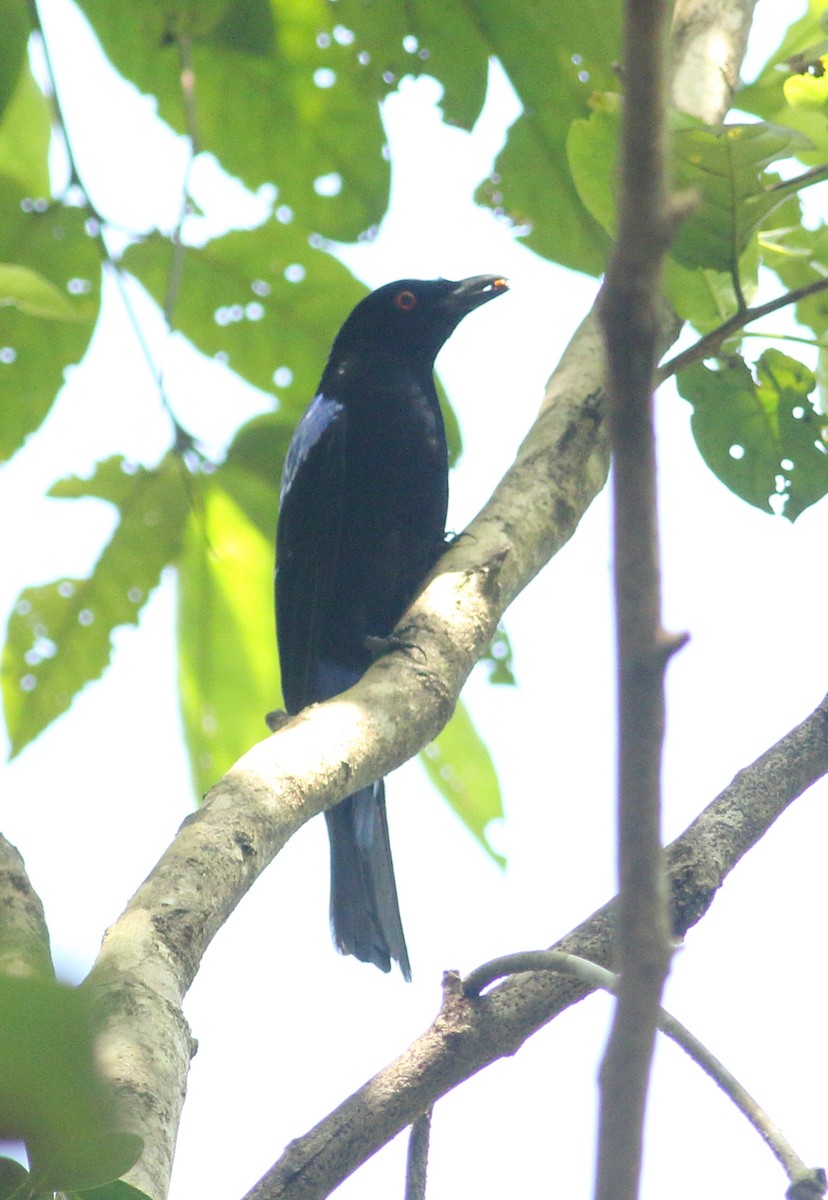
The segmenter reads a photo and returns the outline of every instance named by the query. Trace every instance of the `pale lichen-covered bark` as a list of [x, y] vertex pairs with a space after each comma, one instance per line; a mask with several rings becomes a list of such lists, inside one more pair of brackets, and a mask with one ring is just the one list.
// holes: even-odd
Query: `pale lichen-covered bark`
[[51, 957], [49, 935], [42, 904], [29, 880], [22, 858], [16, 848], [0, 835], [0, 975], [13, 978], [54, 977], [54, 970]]

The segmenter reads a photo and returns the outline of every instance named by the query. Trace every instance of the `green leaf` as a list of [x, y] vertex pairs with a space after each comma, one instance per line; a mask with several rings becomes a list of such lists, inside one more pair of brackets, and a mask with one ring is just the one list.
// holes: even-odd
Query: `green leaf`
[[0, 977], [0, 1110], [0, 1138], [25, 1140], [35, 1190], [59, 1190], [100, 1185], [126, 1172], [135, 1162], [142, 1151], [142, 1139], [118, 1129], [114, 1095], [96, 1068], [91, 1016], [85, 996], [78, 990], [45, 980], [24, 980]]
[[181, 463], [171, 454], [155, 469], [129, 468], [119, 456], [100, 464], [92, 480], [68, 479], [55, 484], [50, 494], [67, 498], [89, 496], [105, 499], [119, 508], [120, 521], [89, 578], [60, 580], [23, 590], [9, 619], [2, 661], [2, 686], [6, 719], [13, 756], [69, 707], [73, 698], [85, 684], [99, 677], [110, 660], [112, 631], [118, 626], [137, 623], [142, 606], [158, 582], [163, 567], [178, 558], [181, 531], [190, 503]]
[[353, 51], [368, 58], [361, 66], [367, 96], [374, 104], [394, 89], [403, 77], [426, 74], [439, 80], [445, 87], [443, 103], [447, 121], [467, 129], [471, 128], [478, 116], [485, 100], [489, 55], [492, 51], [489, 31], [480, 5], [447, 0], [440, 4], [427, 0], [404, 5], [369, 5], [357, 0], [337, 0], [336, 16], [340, 26], [354, 34]]
[[80, 1200], [149, 1200], [146, 1193], [120, 1179], [116, 1179], [99, 1187], [84, 1188], [74, 1194]]
[[819, 103], [825, 81], [798, 74], [789, 64], [789, 60], [803, 59], [801, 70], [807, 70], [807, 61], [815, 61], [826, 52], [825, 35], [821, 22], [825, 9], [824, 0], [809, 0], [808, 11], [789, 27], [780, 45], [771, 55], [754, 82], [740, 89], [734, 99], [737, 108], [799, 132], [809, 140], [799, 144], [794, 155], [807, 165], [819, 165], [828, 158], [828, 122], [824, 108]]
[[10, 305], [0, 308], [0, 386], [2, 397], [2, 419], [0, 423], [0, 459], [8, 458], [41, 423], [49, 411], [69, 365], [78, 361], [87, 349], [98, 310], [100, 282], [99, 250], [94, 239], [86, 230], [86, 213], [57, 204], [37, 207], [16, 182], [0, 176], [0, 261], [15, 264], [50, 282], [69, 297], [77, 297], [77, 320], [50, 320], [47, 328], [40, 317]]
[[28, 1183], [30, 1179], [28, 1171], [18, 1162], [6, 1157], [0, 1157], [0, 1200], [22, 1200], [30, 1194]]
[[[779, 229], [765, 231], [762, 236], [763, 263], [776, 273], [785, 286], [790, 290], [825, 280], [825, 265], [828, 260], [828, 225], [822, 223], [814, 230], [807, 229], [797, 220], [793, 220]], [[817, 338], [823, 338], [828, 332], [828, 291], [821, 291], [800, 301], [794, 309], [797, 322], [812, 329]]]
[[51, 136], [51, 123], [48, 101], [36, 83], [27, 63], [23, 64], [16, 87], [0, 124], [0, 174], [16, 180], [33, 198], [50, 196], [50, 186], [48, 156]]
[[[200, 148], [214, 153], [224, 168], [254, 189], [266, 181], [278, 184], [280, 202], [293, 210], [306, 233], [317, 229], [331, 238], [350, 239], [378, 222], [387, 204], [388, 182], [378, 104], [404, 76], [428, 73], [444, 84], [446, 119], [470, 128], [483, 106], [489, 57], [499, 57], [526, 108], [496, 166], [500, 181], [480, 194], [497, 208], [505, 207], [518, 224], [532, 223], [526, 244], [564, 264], [598, 274], [609, 244], [579, 201], [566, 166], [564, 147], [569, 120], [584, 113], [591, 90], [612, 85], [619, 44], [619, 10], [605, 0], [586, 0], [577, 8], [520, 1], [506, 22], [495, 0], [437, 2], [421, 0], [406, 6], [362, 4], [359, 0], [340, 0], [334, 11], [322, 0], [284, 0], [272, 24], [263, 4], [241, 0], [227, 8], [220, 23], [196, 30], [192, 56], [195, 81], [195, 118]], [[135, 0], [114, 7], [105, 0], [80, 0], [115, 69], [158, 98], [160, 114], [175, 130], [186, 131], [175, 38], [181, 24]], [[245, 95], [245, 104], [227, 105], [227, 95]]]
[[21, 72], [27, 70], [26, 52], [29, 33], [29, 21], [26, 0], [0, 0], [0, 26], [3, 32], [0, 41], [0, 116], [2, 116], [13, 95]]
[[565, 266], [597, 276], [603, 270], [611, 242], [584, 203], [571, 174], [567, 156], [567, 141], [571, 122], [588, 116], [590, 99], [596, 90], [610, 91], [618, 84], [614, 66], [620, 55], [620, 6], [601, 0], [587, 0], [579, 4], [539, 4], [524, 0], [509, 9], [509, 19], [504, 19], [502, 5], [494, 0], [480, 0], [474, 11], [485, 33], [488, 51], [500, 58], [525, 110], [511, 128], [506, 146], [495, 162], [495, 181], [482, 187], [477, 195], [496, 209], [504, 209], [518, 226], [529, 226], [525, 244], [538, 253]]
[[711, 469], [737, 496], [766, 511], [782, 511], [791, 521], [828, 492], [828, 418], [817, 412], [809, 397], [815, 386], [814, 375], [800, 363], [774, 349], [767, 350], [757, 362], [755, 380], [748, 366], [738, 357], [727, 358], [716, 370], [699, 363], [678, 374], [679, 393], [693, 405], [692, 429], [700, 452]]
[[197, 794], [202, 796], [250, 745], [266, 736], [265, 714], [274, 708], [280, 693], [280, 679], [276, 649], [273, 600], [274, 539], [261, 531], [266, 524], [275, 530], [276, 512], [275, 486], [229, 463], [203, 484], [201, 505], [188, 521], [179, 572], [178, 607], [179, 681], [185, 735]]
[[[804, 139], [790, 130], [764, 124], [709, 127], [683, 114], [671, 114], [674, 177], [676, 188], [694, 188], [699, 196], [699, 205], [681, 225], [669, 256], [685, 271], [710, 270], [719, 275], [693, 281], [674, 271], [671, 284], [690, 290], [683, 307], [699, 318], [699, 328], [710, 324], [715, 310], [725, 299], [728, 284], [720, 277], [729, 276], [736, 270], [745, 271], [740, 283], [745, 296], [755, 284], [756, 266], [755, 234], [767, 223], [771, 214], [789, 202], [789, 187], [765, 169], [772, 160], [790, 156]], [[567, 153], [575, 184], [585, 207], [612, 237], [616, 233], [615, 201], [620, 110], [620, 97], [610, 94], [594, 94], [589, 119], [574, 121], [567, 142]], [[738, 307], [735, 299], [726, 316]]]
[[[293, 422], [280, 411], [258, 415], [239, 428], [227, 452], [225, 463], [216, 473], [220, 485], [228, 490], [265, 539], [272, 545], [274, 541], [278, 508], [280, 482], [286, 453], [293, 430]], [[264, 487], [256, 491], [236, 484], [248, 474], [253, 474]]]
[[[665, 291], [678, 316], [692, 324], [700, 333], [705, 334], [717, 328], [738, 310], [739, 302], [731, 273], [699, 267], [692, 269], [683, 266], [669, 255], [665, 258], [664, 275]], [[739, 261], [738, 273], [743, 300], [749, 304], [757, 292], [760, 243], [754, 236]], [[736, 350], [742, 341], [742, 332], [738, 331], [733, 337], [732, 346]]]
[[[345, 17], [322, 0], [282, 0], [275, 20], [264, 3], [242, 0], [210, 7], [206, 21], [198, 21], [198, 6], [153, 6], [142, 0], [123, 0], [115, 7], [107, 0], [81, 0], [80, 4], [116, 70], [158, 99], [159, 115], [177, 132], [188, 133], [188, 120], [180, 86], [179, 32], [191, 37], [194, 98], [193, 117], [200, 149], [214, 154], [225, 169], [253, 190], [268, 182], [278, 185], [280, 204], [291, 208], [306, 235], [315, 229], [340, 240], [352, 240], [379, 221], [388, 203], [389, 169], [382, 153], [384, 138], [376, 100], [392, 88], [383, 78], [384, 64], [360, 65], [360, 44], [333, 36], [334, 26], [342, 30]], [[243, 97], [243, 102], [227, 102], [231, 97]]]
[[68, 321], [88, 321], [94, 314], [94, 306], [80, 302], [73, 302], [56, 286], [37, 272], [16, 264], [0, 263], [0, 306], [14, 306], [22, 313], [51, 320]]
[[[332, 255], [310, 247], [300, 230], [271, 219], [255, 230], [233, 232], [210, 242], [202, 248], [188, 248], [183, 252], [181, 281], [173, 322], [204, 354], [220, 358], [256, 387], [279, 394], [281, 409], [291, 413], [294, 424], [314, 394], [333, 338], [351, 307], [363, 297], [366, 291]], [[128, 248], [122, 263], [148, 290], [159, 305], [163, 305], [173, 265], [173, 246], [159, 234]]]
[[773, 211], [787, 199], [787, 191], [779, 186], [777, 178], [767, 176], [765, 169], [772, 161], [791, 156], [803, 146], [805, 139], [791, 130], [767, 124], [735, 125], [706, 127], [688, 117], [678, 116], [679, 126], [674, 133], [675, 181], [677, 188], [696, 188], [701, 202], [680, 228], [671, 250], [672, 256], [683, 265], [727, 271], [735, 268], [750, 239]]
[[617, 94], [596, 92], [591, 97], [589, 103], [590, 112], [588, 117], [581, 117], [573, 121], [568, 132], [566, 147], [567, 158], [575, 187], [583, 204], [610, 237], [614, 237], [616, 232], [617, 173], [616, 167], [619, 145], [620, 123], [620, 98]]
[[420, 758], [431, 781], [498, 866], [505, 866], [506, 860], [494, 850], [487, 839], [486, 830], [491, 821], [501, 819], [503, 815], [502, 802], [498, 778], [488, 749], [478, 734], [464, 705], [458, 702], [454, 715], [435, 741], [421, 753]]

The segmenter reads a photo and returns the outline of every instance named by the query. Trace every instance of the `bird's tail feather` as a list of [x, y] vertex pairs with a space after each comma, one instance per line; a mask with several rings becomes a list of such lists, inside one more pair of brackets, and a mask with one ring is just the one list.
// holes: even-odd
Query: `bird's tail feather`
[[401, 921], [391, 855], [383, 780], [348, 797], [326, 813], [331, 849], [331, 923], [334, 941], [340, 952], [374, 964], [387, 973], [392, 960], [396, 960], [406, 981], [412, 978]]

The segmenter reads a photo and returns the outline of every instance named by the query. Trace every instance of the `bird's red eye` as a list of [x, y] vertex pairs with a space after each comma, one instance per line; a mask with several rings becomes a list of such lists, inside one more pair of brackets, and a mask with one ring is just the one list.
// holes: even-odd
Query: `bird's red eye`
[[417, 305], [417, 298], [415, 294], [407, 289], [397, 294], [394, 301], [397, 307], [406, 312], [411, 310]]

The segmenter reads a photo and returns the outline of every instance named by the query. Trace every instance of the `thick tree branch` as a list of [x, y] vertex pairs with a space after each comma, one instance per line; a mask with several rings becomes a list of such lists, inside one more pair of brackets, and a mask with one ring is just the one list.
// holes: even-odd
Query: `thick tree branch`
[[676, 0], [673, 17], [672, 44], [673, 71], [672, 76], [672, 97], [675, 107], [711, 124], [720, 121], [729, 108], [739, 80], [739, 74], [751, 26], [756, 0]]
[[[244, 1200], [322, 1200], [355, 1169], [450, 1090], [499, 1057], [512, 1054], [539, 1028], [594, 990], [594, 985], [546, 971], [517, 975], [481, 997], [469, 1000], [457, 975], [446, 975], [442, 1009], [432, 1026], [401, 1055], [305, 1135], [290, 1144], [279, 1161], [246, 1196]], [[752, 764], [742, 771], [667, 850], [675, 936], [681, 936], [704, 915], [729, 872], [795, 799], [828, 771], [828, 695], [813, 713]], [[613, 966], [615, 903], [604, 906], [552, 947], [609, 968]]]
[[14, 846], [0, 835], [0, 975], [22, 978], [39, 977], [54, 977], [49, 935], [42, 904], [28, 877], [22, 857]]

